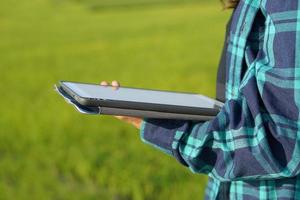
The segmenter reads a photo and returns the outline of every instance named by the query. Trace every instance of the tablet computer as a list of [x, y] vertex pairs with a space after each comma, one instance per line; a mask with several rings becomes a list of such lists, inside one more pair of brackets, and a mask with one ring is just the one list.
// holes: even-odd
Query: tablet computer
[[220, 110], [223, 105], [223, 103], [203, 95], [191, 93], [186, 93], [166, 91], [124, 87], [115, 88], [110, 86], [102, 86], [98, 84], [78, 83], [79, 82], [60, 81], [59, 88], [73, 99], [79, 105], [91, 108], [96, 107], [109, 108], [112, 110], [117, 108], [119, 109], [142, 111], [165, 113], [167, 113], [197, 115], [208, 116], [215, 116]]
[[79, 112], [84, 114], [101, 115], [111, 115], [128, 116], [144, 118], [170, 119], [200, 121], [206, 121], [210, 120], [214, 118], [214, 116], [206, 115], [196, 115], [192, 114], [176, 113], [165, 112], [146, 110], [130, 109], [122, 108], [106, 107], [100, 106], [96, 107], [94, 106], [90, 107], [88, 106], [84, 106], [78, 103], [74, 98], [69, 95], [60, 87], [55, 86], [55, 90], [69, 103], [73, 105]]

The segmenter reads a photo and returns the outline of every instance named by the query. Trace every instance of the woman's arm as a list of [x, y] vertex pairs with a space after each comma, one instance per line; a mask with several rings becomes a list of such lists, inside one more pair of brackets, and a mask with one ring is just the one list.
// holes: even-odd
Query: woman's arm
[[[150, 143], [176, 158], [182, 163], [186, 164], [193, 172], [209, 174], [223, 181], [249, 179], [271, 179], [298, 175], [300, 167], [299, 163], [300, 159], [300, 136], [298, 115], [299, 111], [297, 107], [291, 109], [296, 99], [286, 89], [276, 86], [271, 83], [266, 87], [263, 95], [272, 95], [263, 97], [257, 87], [257, 79], [253, 76], [241, 91], [242, 95], [239, 99], [227, 101], [223, 109], [214, 120], [203, 123], [194, 123], [185, 121], [163, 120], [158, 120], [150, 119], [145, 121], [141, 130], [141, 135], [144, 141]], [[282, 80], [286, 85], [287, 80]], [[293, 83], [290, 87], [294, 87]]]
[[[249, 79], [245, 85], [240, 89], [241, 93], [241, 97], [237, 99], [227, 101], [221, 111], [216, 118], [211, 121], [203, 123], [177, 120], [147, 119], [143, 121], [139, 118], [127, 117], [116, 117], [141, 129], [141, 137], [144, 142], [150, 144], [168, 154], [173, 156], [179, 161], [190, 168], [193, 172], [209, 174], [223, 181], [233, 180], [256, 179], [269, 179], [294, 176], [299, 173], [299, 159], [300, 153], [299, 149], [300, 145], [297, 138], [300, 137], [298, 129], [300, 124], [296, 118], [300, 110], [292, 107], [296, 100], [286, 89], [287, 84], [293, 88], [296, 83], [298, 83], [297, 79], [293, 81], [283, 77], [277, 82], [285, 85], [284, 89], [272, 82], [266, 79], [265, 87], [262, 95], [260, 92], [257, 85], [261, 80], [255, 76], [254, 70], [248, 72]], [[261, 65], [263, 75], [259, 73], [258, 77], [264, 77], [271, 73], [276, 73], [276, 70], [264, 71]], [[278, 90], [273, 90], [275, 86]]]

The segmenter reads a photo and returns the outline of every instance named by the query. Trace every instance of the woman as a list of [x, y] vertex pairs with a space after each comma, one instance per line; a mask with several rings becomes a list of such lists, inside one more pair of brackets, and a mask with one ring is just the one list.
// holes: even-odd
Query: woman
[[[225, 5], [235, 8], [229, 25], [229, 31], [222, 61], [225, 65], [226, 94], [225, 105], [217, 116], [213, 120], [203, 123], [197, 122], [170, 120], [140, 119], [128, 117], [117, 117], [128, 122], [141, 129], [142, 140], [173, 156], [182, 164], [189, 167], [193, 172], [208, 174], [210, 178], [206, 192], [206, 199], [300, 199], [300, 122], [299, 118], [300, 98], [300, 0], [242, 0], [238, 1], [228, 0]], [[118, 86], [118, 82], [114, 81], [112, 86]], [[104, 86], [108, 82], [102, 82]]]

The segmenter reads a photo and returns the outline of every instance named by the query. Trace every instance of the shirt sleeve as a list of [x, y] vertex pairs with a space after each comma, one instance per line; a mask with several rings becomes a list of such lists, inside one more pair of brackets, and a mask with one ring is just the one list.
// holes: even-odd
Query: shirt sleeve
[[[153, 145], [174, 157], [183, 164], [187, 166], [195, 173], [204, 173], [223, 181], [261, 179], [259, 180], [275, 179], [299, 175], [300, 165], [300, 120], [299, 116], [300, 100], [300, 32], [295, 29], [287, 30], [279, 30], [284, 27], [280, 23], [276, 29], [276, 33], [272, 32], [272, 40], [268, 41], [269, 48], [260, 54], [267, 59], [256, 59], [247, 70], [240, 85], [238, 97], [226, 101], [224, 106], [220, 112], [212, 121], [203, 122], [145, 119], [141, 131], [142, 140]], [[283, 18], [287, 15], [277, 15], [278, 18]], [[295, 15], [295, 19], [299, 23], [299, 19]], [[271, 20], [276, 21], [275, 16]]]

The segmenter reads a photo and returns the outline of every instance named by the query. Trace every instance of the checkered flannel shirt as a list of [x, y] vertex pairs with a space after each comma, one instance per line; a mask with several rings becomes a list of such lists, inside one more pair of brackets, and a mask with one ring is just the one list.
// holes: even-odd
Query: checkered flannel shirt
[[206, 192], [206, 199], [300, 199], [300, 117], [299, 113], [300, 105], [300, 0], [241, 0], [237, 7], [233, 12], [227, 43], [226, 56], [226, 85], [225, 89], [226, 97], [225, 105], [214, 119], [206, 122], [197, 122], [173, 120], [144, 119], [141, 130], [141, 137], [143, 141], [173, 156], [181, 163], [186, 166], [193, 172], [206, 174], [210, 176]]

